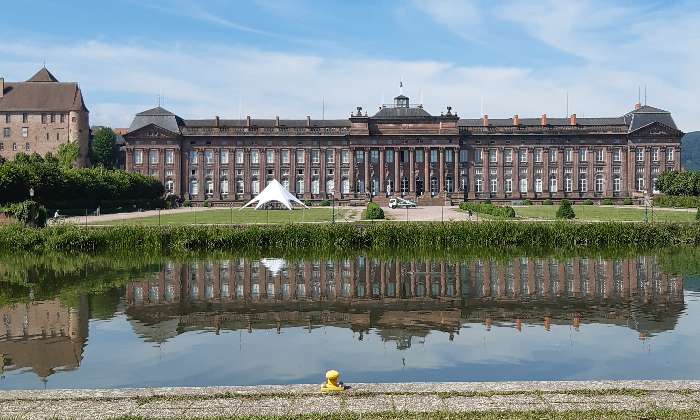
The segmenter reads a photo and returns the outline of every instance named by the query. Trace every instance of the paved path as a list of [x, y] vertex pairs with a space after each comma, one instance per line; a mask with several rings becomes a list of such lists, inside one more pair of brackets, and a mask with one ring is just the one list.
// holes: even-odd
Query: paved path
[[13, 391], [0, 392], [0, 418], [20, 418], [35, 419], [58, 418], [102, 419], [128, 415], [146, 417], [194, 417], [248, 415], [286, 415], [304, 413], [355, 413], [401, 411], [421, 412], [432, 411], [454, 412], [500, 410], [530, 411], [537, 410], [607, 410], [611, 411], [657, 409], [700, 410], [700, 381], [587, 381], [583, 382], [515, 382], [469, 383], [356, 384], [342, 395], [320, 395], [318, 385], [232, 387], [93, 390]]
[[[457, 221], [466, 221], [470, 217], [465, 213], [457, 211], [457, 207], [453, 206], [418, 206], [420, 207], [405, 209], [406, 208], [391, 209], [387, 207], [382, 207], [385, 214], [390, 220], [401, 221], [448, 221], [452, 220]], [[473, 216], [474, 221], [477, 216]]]

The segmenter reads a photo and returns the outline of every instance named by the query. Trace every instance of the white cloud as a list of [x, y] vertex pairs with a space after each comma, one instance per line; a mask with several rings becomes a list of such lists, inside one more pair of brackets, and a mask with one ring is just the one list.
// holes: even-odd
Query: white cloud
[[416, 8], [430, 17], [437, 23], [446, 26], [449, 30], [462, 37], [469, 40], [475, 40], [478, 34], [477, 26], [480, 22], [481, 18], [480, 10], [476, 3], [470, 0], [466, 1], [462, 0], [413, 0], [413, 4]]
[[87, 41], [58, 45], [47, 43], [13, 42], [0, 45], [0, 51], [11, 74], [6, 74], [6, 80], [24, 80], [36, 71], [37, 64], [45, 57], [59, 80], [79, 80], [92, 115], [92, 123], [127, 127], [135, 113], [155, 105], [157, 95], [163, 94], [165, 106], [185, 118], [236, 118], [247, 115], [262, 118], [302, 118], [306, 115], [321, 119], [322, 98], [326, 98], [326, 118], [345, 118], [358, 105], [373, 113], [382, 100], [389, 101], [398, 91], [396, 76], [398, 68], [406, 83], [405, 93], [417, 102], [422, 91], [427, 111], [438, 114], [450, 104], [462, 117], [479, 117], [481, 96], [485, 98], [488, 113], [492, 118], [509, 117], [516, 113], [522, 116], [562, 116], [565, 112], [565, 92], [569, 91], [570, 111], [582, 116], [618, 116], [629, 110], [636, 99], [636, 87], [641, 79], [649, 84], [653, 104], [670, 109], [682, 129], [692, 129], [696, 117], [687, 104], [696, 102], [689, 97], [700, 85], [698, 76], [678, 71], [674, 63], [666, 63], [676, 78], [665, 78], [641, 71], [597, 62], [574, 66], [556, 66], [546, 69], [485, 66], [461, 66], [445, 61], [409, 61], [374, 59], [360, 56], [331, 58], [316, 55], [273, 52], [250, 48], [208, 44], [163, 44], [142, 45]]

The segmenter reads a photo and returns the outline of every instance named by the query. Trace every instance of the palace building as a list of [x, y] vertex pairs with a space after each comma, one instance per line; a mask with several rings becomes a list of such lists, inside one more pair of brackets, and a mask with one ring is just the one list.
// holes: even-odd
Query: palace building
[[271, 180], [276, 179], [297, 197], [308, 200], [334, 200], [346, 204], [361, 204], [370, 199], [381, 204], [394, 195], [416, 200], [421, 205], [455, 204], [464, 200], [491, 200], [496, 201], [560, 199], [581, 200], [618, 199], [654, 194], [656, 177], [666, 170], [680, 170], [682, 134], [668, 111], [638, 104], [624, 116], [607, 118], [550, 117], [490, 119], [488, 115], [475, 119], [462, 119], [449, 107], [438, 115], [429, 114], [421, 105], [410, 104], [408, 96], [398, 95], [393, 104], [381, 106], [373, 116], [359, 107], [345, 120], [295, 120], [246, 118], [242, 120], [220, 119], [188, 120], [160, 107], [138, 113], [125, 135], [126, 169], [156, 177], [163, 182], [168, 192], [200, 203], [207, 199], [213, 205], [241, 204], [256, 196]]
[[19, 153], [44, 155], [50, 152], [56, 155], [60, 145], [75, 141], [79, 146], [79, 155], [76, 163], [80, 166], [87, 166], [90, 130], [89, 125], [89, 112], [85, 105], [80, 87], [75, 82], [60, 82], [48, 69], [44, 67], [25, 82], [5, 82], [4, 78], [0, 77], [0, 151], [0, 157], [10, 159]]

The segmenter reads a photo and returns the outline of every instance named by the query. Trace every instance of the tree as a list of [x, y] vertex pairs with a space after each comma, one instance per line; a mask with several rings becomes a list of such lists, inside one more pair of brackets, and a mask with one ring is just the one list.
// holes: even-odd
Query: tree
[[75, 142], [70, 142], [59, 145], [57, 153], [58, 160], [61, 167], [66, 168], [70, 168], [74, 166], [79, 156], [79, 145]]
[[107, 127], [99, 129], [94, 133], [90, 151], [90, 156], [92, 163], [96, 166], [100, 165], [106, 168], [110, 169], [114, 167], [115, 159], [116, 138], [115, 134], [111, 128]]
[[564, 199], [561, 202], [560, 206], [557, 211], [556, 216], [559, 219], [571, 219], [575, 218], [575, 213], [569, 200]]

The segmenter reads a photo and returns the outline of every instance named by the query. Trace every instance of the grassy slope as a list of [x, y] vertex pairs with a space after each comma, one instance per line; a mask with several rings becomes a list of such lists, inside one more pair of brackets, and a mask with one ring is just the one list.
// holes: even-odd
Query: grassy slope
[[[644, 221], [645, 210], [637, 208], [623, 208], [607, 206], [583, 205], [573, 205], [576, 215], [576, 219], [583, 220], [616, 221]], [[517, 217], [550, 220], [556, 219], [557, 205], [546, 206], [544, 205], [534, 205], [532, 206], [521, 206], [515, 207]], [[679, 211], [654, 209], [653, 213], [654, 221], [664, 221], [689, 222], [695, 220], [695, 213]], [[651, 221], [652, 213], [650, 208], [647, 215]]]
[[[222, 224], [269, 223], [289, 223], [331, 221], [333, 208], [315, 208], [291, 211], [283, 210], [269, 210], [271, 211], [248, 209], [212, 209], [192, 208], [191, 212], [164, 215], [160, 216], [160, 224], [167, 225], [206, 224]], [[158, 215], [149, 217], [126, 219], [98, 223], [113, 225], [121, 224], [146, 225], [159, 225]], [[335, 208], [336, 220], [343, 220], [352, 216], [352, 211], [345, 209]]]
[[[557, 419], [568, 420], [591, 419], [603, 420], [644, 419], [695, 419], [700, 418], [700, 412], [692, 410], [655, 410], [621, 411], [617, 412], [596, 410], [584, 411], [562, 411], [547, 410], [543, 411], [497, 411], [475, 412], [435, 412], [421, 413], [397, 411], [378, 413], [349, 413], [319, 414], [309, 414], [289, 416], [245, 416], [217, 417], [198, 417], [202, 419], [230, 419], [249, 420], [253, 419], [262, 420], [282, 419], [303, 420], [349, 420], [353, 419], [374, 420], [402, 419], [411, 420], [454, 420], [458, 419], [477, 420], [499, 420], [503, 419], [522, 420], [552, 420]], [[119, 417], [123, 420], [132, 420], [141, 419], [140, 417]], [[186, 419], [195, 417], [183, 416], [174, 419]]]

